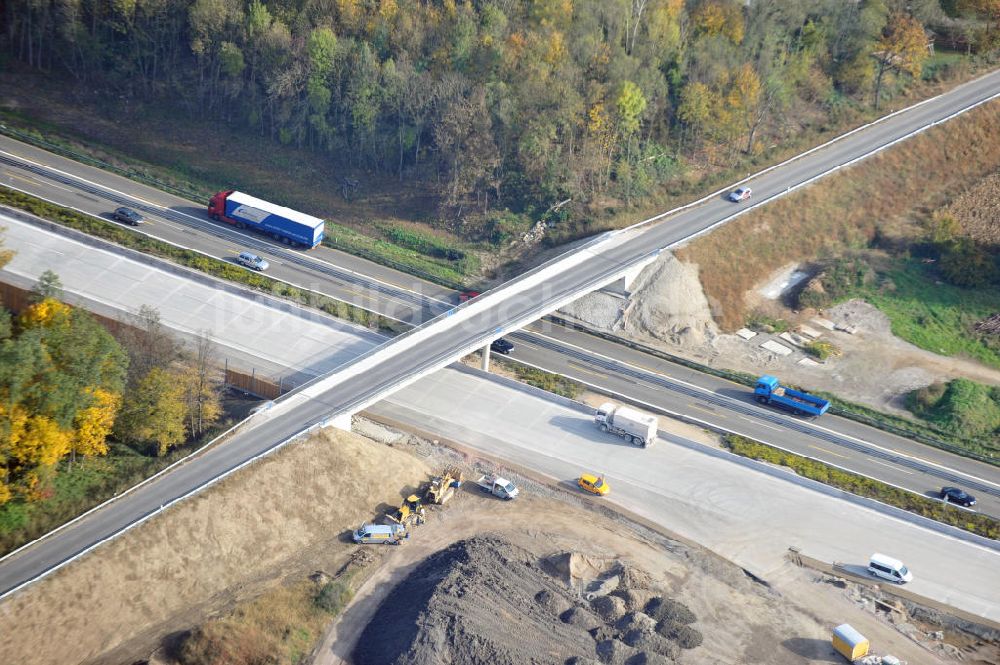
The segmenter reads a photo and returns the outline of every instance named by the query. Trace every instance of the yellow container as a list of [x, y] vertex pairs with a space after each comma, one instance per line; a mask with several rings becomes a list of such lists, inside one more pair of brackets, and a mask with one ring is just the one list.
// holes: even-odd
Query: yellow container
[[869, 640], [848, 624], [842, 624], [834, 629], [832, 639], [832, 645], [836, 651], [852, 662], [869, 654], [870, 645]]

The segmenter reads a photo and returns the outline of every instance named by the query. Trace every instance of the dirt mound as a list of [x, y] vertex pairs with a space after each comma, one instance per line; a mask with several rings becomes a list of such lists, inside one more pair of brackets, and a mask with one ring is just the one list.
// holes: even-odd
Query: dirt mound
[[580, 627], [587, 631], [592, 630], [602, 625], [602, 621], [591, 612], [584, 608], [577, 606], [567, 610], [560, 615], [560, 620], [568, 624]]
[[656, 621], [664, 621], [685, 624], [695, 623], [697, 620], [696, 615], [684, 604], [671, 599], [660, 597], [654, 597], [646, 604], [645, 613]]
[[616, 639], [607, 639], [598, 643], [596, 647], [597, 654], [600, 661], [608, 665], [624, 665], [638, 654], [637, 650]]
[[635, 612], [643, 609], [656, 593], [647, 589], [640, 589], [630, 588], [622, 581], [622, 588], [617, 589], [610, 594], [623, 599], [627, 612]]
[[718, 329], [713, 319], [710, 305], [702, 289], [697, 266], [681, 262], [668, 252], [664, 252], [655, 262], [643, 270], [633, 285], [624, 317], [625, 332], [635, 335], [650, 337], [688, 348], [699, 347], [711, 342], [718, 334]]
[[595, 598], [591, 603], [591, 607], [597, 615], [607, 623], [615, 623], [625, 615], [627, 611], [625, 602], [621, 597], [608, 595]]
[[529, 553], [497, 537], [481, 536], [459, 542], [429, 557], [402, 581], [380, 606], [363, 632], [353, 653], [353, 661], [361, 663], [483, 663], [487, 662], [564, 663], [570, 656], [593, 657], [593, 640], [583, 627], [562, 622], [553, 610], [573, 606], [573, 597], [560, 583], [540, 570]]

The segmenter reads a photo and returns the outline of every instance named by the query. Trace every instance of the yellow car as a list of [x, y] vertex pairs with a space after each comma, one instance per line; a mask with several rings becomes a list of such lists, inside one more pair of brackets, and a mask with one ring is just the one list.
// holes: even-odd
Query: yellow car
[[603, 496], [609, 493], [610, 489], [609, 485], [603, 476], [597, 476], [590, 474], [582, 474], [577, 483], [581, 489], [599, 496]]

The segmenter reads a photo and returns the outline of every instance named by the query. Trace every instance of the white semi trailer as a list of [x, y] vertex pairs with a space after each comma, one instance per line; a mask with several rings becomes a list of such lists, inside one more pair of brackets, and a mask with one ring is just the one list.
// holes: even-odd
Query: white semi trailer
[[638, 446], [645, 447], [653, 442], [656, 437], [658, 426], [658, 419], [654, 416], [645, 414], [630, 408], [612, 403], [603, 403], [596, 412], [595, 421], [603, 431], [611, 432], [620, 436]]

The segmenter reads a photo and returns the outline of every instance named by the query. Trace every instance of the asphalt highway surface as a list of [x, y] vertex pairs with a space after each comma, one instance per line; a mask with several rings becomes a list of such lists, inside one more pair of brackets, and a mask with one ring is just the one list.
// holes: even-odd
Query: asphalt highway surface
[[[540, 287], [518, 289], [538, 277], [533, 272], [513, 280], [501, 291], [466, 305], [459, 317], [442, 316], [431, 323], [437, 333], [423, 339], [418, 347], [399, 353], [407, 342], [397, 339], [383, 347], [377, 358], [368, 355], [341, 368], [336, 379], [328, 379], [290, 397], [281, 413], [147, 484], [23, 552], [0, 562], [0, 594], [43, 574], [171, 502], [185, 496], [312, 425], [324, 423], [333, 415], [353, 412], [428, 373], [501, 333], [521, 327], [577, 296], [602, 285], [649, 257], [650, 248], [669, 247], [734, 218], [734, 205], [719, 197], [671, 216], [663, 223], [648, 227], [645, 233], [627, 232], [577, 250], [556, 269], [552, 267]], [[752, 179], [758, 206], [912, 133], [999, 94], [1000, 73], [993, 73], [778, 167]], [[364, 372], [351, 369], [364, 366]]]

